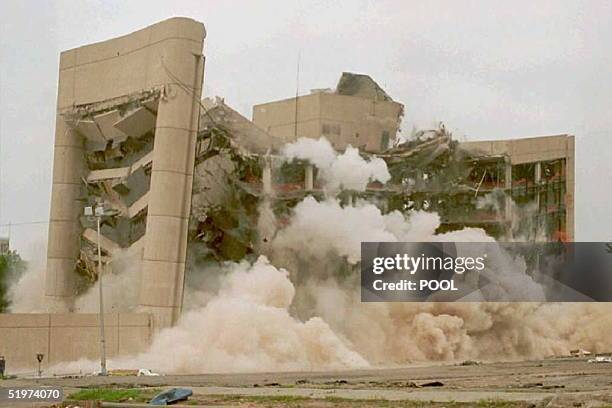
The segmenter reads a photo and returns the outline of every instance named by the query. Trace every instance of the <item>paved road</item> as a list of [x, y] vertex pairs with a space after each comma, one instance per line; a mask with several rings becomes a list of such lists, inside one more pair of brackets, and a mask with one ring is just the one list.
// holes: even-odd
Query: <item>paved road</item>
[[[355, 399], [417, 400], [430, 401], [476, 401], [484, 399], [499, 399], [517, 401], [539, 401], [559, 394], [579, 400], [595, 397], [612, 402], [612, 364], [589, 364], [583, 359], [568, 358], [532, 361], [493, 363], [469, 365], [434, 365], [397, 368], [324, 372], [176, 375], [153, 377], [102, 377], [19, 379], [4, 381], [1, 386], [32, 384], [65, 386], [67, 393], [76, 388], [104, 386], [135, 387], [160, 387], [181, 386], [190, 387], [198, 395], [301, 396], [316, 398], [332, 397]], [[442, 383], [434, 387], [427, 383]]]

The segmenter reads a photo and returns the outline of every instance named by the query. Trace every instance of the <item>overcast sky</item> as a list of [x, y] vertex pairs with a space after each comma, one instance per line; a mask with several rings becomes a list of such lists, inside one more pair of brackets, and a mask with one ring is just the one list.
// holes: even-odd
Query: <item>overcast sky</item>
[[[311, 88], [334, 87], [342, 71], [368, 73], [394, 98], [405, 104], [404, 130], [441, 121], [458, 133], [472, 139], [496, 139], [565, 133], [576, 134], [577, 172], [576, 220], [577, 240], [588, 241], [612, 239], [612, 141], [612, 8], [612, 3], [601, 1], [528, 1], [524, 2], [396, 1], [206, 1], [29, 1], [1, 0], [0, 5], [0, 224], [48, 220], [59, 51], [123, 35], [172, 16], [187, 16], [203, 22], [207, 28], [205, 94], [224, 96], [226, 102], [250, 118], [252, 104], [289, 97], [295, 93], [297, 55], [301, 53], [300, 92], [307, 93]], [[12, 227], [12, 246], [30, 258], [45, 258], [47, 224]], [[0, 234], [7, 235], [7, 227], [0, 227]]]

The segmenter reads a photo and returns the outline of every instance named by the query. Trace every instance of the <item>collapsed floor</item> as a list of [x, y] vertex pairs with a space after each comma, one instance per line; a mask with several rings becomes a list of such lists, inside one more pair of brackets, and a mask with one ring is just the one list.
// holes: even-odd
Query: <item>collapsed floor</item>
[[[542, 163], [541, 173], [535, 181], [533, 164], [512, 166], [508, 173], [509, 158], [504, 155], [486, 155], [464, 148], [442, 124], [438, 129], [416, 132], [406, 141], [379, 154], [360, 152], [365, 159], [380, 158], [385, 161], [391, 177], [387, 184], [372, 180], [364, 191], [344, 189], [336, 197], [344, 204], [363, 199], [375, 203], [385, 214], [397, 210], [403, 213], [422, 210], [439, 214], [441, 220], [437, 232], [442, 233], [470, 227], [481, 228], [496, 239], [553, 241], [566, 240], [564, 199], [565, 193], [565, 164], [563, 158]], [[209, 101], [207, 113], [202, 117], [197, 156], [190, 233], [193, 263], [207, 258], [218, 261], [243, 259], [248, 254], [255, 255], [257, 246], [273, 237], [257, 237], [258, 215], [262, 205], [270, 206], [279, 226], [285, 223], [295, 205], [309, 195], [321, 199], [329, 195], [318, 176], [319, 170], [306, 160], [288, 160], [282, 153], [282, 144], [231, 109], [221, 99]]]

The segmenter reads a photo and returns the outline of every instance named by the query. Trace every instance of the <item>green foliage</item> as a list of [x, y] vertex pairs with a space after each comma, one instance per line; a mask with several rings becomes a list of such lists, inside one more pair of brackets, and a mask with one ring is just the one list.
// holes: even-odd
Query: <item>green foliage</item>
[[135, 389], [113, 389], [97, 388], [95, 389], [87, 389], [81, 390], [68, 396], [69, 399], [76, 400], [82, 400], [89, 401], [93, 400], [109, 402], [121, 402], [129, 400], [145, 401], [149, 399], [149, 397], [143, 397], [141, 390]]
[[9, 306], [8, 293], [9, 286], [13, 283], [18, 280], [21, 275], [26, 271], [26, 262], [22, 260], [20, 256], [14, 251], [9, 251], [8, 253], [0, 255], [0, 313], [6, 312]]

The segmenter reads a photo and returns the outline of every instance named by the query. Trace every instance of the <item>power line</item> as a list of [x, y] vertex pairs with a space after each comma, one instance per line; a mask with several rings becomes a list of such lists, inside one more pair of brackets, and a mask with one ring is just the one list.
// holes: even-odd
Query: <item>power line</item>
[[[166, 66], [162, 56], [161, 61], [162, 66], [170, 78], [176, 82], [176, 85], [189, 95], [191, 95], [194, 100], [204, 112], [204, 113], [215, 126], [218, 125], [206, 107], [202, 104], [201, 100], [198, 100], [195, 94], [195, 90], [192, 91], [189, 86], [180, 80], [177, 76], [173, 74], [167, 66]], [[204, 59], [203, 55], [198, 57]]]

